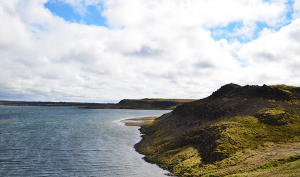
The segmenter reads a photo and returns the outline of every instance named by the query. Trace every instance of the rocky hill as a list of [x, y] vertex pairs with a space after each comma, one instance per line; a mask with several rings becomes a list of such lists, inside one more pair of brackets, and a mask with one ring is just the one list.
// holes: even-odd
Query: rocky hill
[[207, 98], [183, 104], [177, 107], [170, 113], [164, 115], [157, 119], [153, 123], [141, 126], [142, 140], [134, 146], [138, 152], [146, 155], [145, 160], [157, 164], [163, 168], [168, 170], [177, 176], [225, 176], [229, 175], [254, 176], [274, 176], [278, 175], [289, 176], [294, 176], [300, 174], [300, 119], [299, 115], [300, 103], [300, 88], [291, 86], [282, 85], [266, 86], [241, 86], [234, 84], [229, 84], [222, 87]]

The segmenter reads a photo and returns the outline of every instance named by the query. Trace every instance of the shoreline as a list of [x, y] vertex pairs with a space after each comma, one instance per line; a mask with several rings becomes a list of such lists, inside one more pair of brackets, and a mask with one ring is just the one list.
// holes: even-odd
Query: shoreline
[[[125, 126], [137, 126], [141, 127], [148, 124], [148, 123], [152, 123], [156, 119], [160, 117], [138, 117], [136, 118], [127, 118], [119, 121], [123, 123], [124, 123]], [[173, 172], [169, 171], [168, 169], [164, 168], [157, 163], [153, 163], [148, 161], [144, 158], [143, 159], [147, 162], [153, 164], [155, 164], [160, 168], [167, 171], [168, 172], [163, 175], [167, 176], [171, 176], [176, 177]], [[137, 152], [143, 155], [146, 155], [137, 150], [136, 145], [138, 144], [135, 144], [134, 147], [136, 151]], [[141, 134], [141, 131], [140, 132]]]
[[120, 122], [124, 123], [125, 126], [142, 126], [148, 124], [150, 122], [152, 122], [157, 118], [159, 117], [139, 117], [137, 118], [127, 118], [120, 121]]

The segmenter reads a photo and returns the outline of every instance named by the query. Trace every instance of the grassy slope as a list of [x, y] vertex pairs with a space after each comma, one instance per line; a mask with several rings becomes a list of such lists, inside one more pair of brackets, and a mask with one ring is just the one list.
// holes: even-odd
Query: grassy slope
[[208, 176], [212, 175], [217, 176], [237, 175], [244, 176], [281, 176], [292, 176], [299, 173], [300, 165], [300, 122], [299, 118], [300, 98], [300, 88], [281, 85], [275, 86], [247, 86], [243, 87], [233, 84], [228, 84], [212, 94], [210, 97], [192, 102], [179, 106], [172, 112], [157, 119], [152, 123], [142, 127], [141, 131], [144, 135], [142, 141], [135, 146], [138, 151], [146, 155], [145, 160], [155, 163], [179, 176]]
[[143, 99], [139, 100], [129, 99], [123, 99], [125, 100], [121, 100], [118, 104], [108, 105], [98, 106], [80, 107], [80, 108], [99, 109], [173, 109], [177, 106], [183, 103], [194, 101], [195, 100], [189, 99]]

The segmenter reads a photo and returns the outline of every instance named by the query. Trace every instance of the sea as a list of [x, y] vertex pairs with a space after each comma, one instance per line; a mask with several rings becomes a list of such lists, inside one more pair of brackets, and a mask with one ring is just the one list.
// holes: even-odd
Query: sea
[[165, 177], [168, 172], [158, 167], [157, 165], [148, 163], [142, 159], [144, 156], [135, 151], [134, 145], [141, 140], [141, 135], [138, 129], [140, 127], [126, 126], [120, 121], [123, 119], [150, 116], [160, 116], [171, 111], [169, 110], [134, 110], [112, 109], [80, 109], [73, 107], [46, 107], [24, 106], [4, 106], [0, 105], [0, 176], [3, 177], [19, 176], [17, 177], [33, 176], [84, 177], [161, 177]]

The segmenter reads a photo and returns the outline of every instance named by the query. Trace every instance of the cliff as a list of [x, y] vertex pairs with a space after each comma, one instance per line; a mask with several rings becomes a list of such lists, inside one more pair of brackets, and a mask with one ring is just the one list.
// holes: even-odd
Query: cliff
[[206, 98], [183, 104], [178, 106], [170, 113], [164, 115], [154, 121], [153, 123], [142, 126], [140, 130], [143, 135], [141, 142], [135, 145], [136, 150], [141, 153], [146, 155], [145, 160], [149, 162], [158, 164], [161, 167], [170, 171], [177, 176], [225, 176], [229, 175], [262, 176], [277, 176], [275, 175], [291, 176], [299, 174], [300, 170], [300, 120], [299, 115], [300, 101], [300, 88], [296, 87], [283, 85], [267, 86], [241, 86], [234, 84], [229, 84], [222, 87], [211, 95]]

